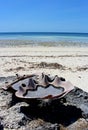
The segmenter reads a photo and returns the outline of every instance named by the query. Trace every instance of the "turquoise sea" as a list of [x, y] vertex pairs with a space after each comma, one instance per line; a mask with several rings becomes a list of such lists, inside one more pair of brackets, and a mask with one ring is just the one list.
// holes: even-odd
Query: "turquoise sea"
[[57, 32], [8, 32], [4, 33], [0, 33], [0, 46], [11, 45], [37, 45], [52, 46], [88, 46], [88, 33], [73, 33]]

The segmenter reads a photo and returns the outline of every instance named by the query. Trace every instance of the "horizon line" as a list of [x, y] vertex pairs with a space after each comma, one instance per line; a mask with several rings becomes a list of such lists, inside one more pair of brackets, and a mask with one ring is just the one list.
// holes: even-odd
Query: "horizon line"
[[63, 32], [65, 31], [61, 32], [63, 31], [59, 32], [60, 31], [56, 32], [58, 31], [54, 32], [56, 31], [20, 31], [22, 32], [18, 31], [13, 31], [15, 32], [9, 31], [5, 31], [7, 32], [0, 32], [1, 33], [3, 34], [8, 33], [66, 33], [71, 34], [69, 33], [75, 34], [73, 33], [78, 33], [82, 34], [83, 33], [88, 34], [88, 32]]

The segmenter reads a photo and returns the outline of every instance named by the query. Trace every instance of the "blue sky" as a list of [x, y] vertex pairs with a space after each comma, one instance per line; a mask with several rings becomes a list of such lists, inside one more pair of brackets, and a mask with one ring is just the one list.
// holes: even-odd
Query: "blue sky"
[[88, 0], [0, 0], [0, 32], [40, 32], [80, 32], [88, 32]]

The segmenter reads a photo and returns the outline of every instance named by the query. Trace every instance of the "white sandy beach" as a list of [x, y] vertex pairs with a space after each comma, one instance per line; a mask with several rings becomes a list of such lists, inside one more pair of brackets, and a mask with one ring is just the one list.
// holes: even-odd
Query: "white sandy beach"
[[86, 47], [73, 47], [75, 48], [69, 47], [66, 48], [62, 47], [30, 47], [26, 46], [28, 47], [7, 47], [5, 48], [1, 47], [0, 50], [0, 77], [14, 76], [17, 73], [21, 75], [26, 74], [37, 73], [41, 72], [47, 73], [53, 75], [53, 76], [57, 74], [58, 76], [63, 77], [67, 80], [68, 80], [76, 86], [88, 92], [88, 48]]

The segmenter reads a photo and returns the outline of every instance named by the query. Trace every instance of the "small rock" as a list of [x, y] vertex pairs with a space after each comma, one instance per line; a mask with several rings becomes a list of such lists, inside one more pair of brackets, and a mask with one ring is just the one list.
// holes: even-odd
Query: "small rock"
[[76, 122], [71, 125], [67, 127], [67, 130], [88, 130], [88, 123], [85, 119], [81, 118], [80, 119], [76, 121]]
[[27, 129], [24, 130], [58, 130], [58, 125], [57, 124], [53, 124], [46, 122], [42, 121], [44, 120], [39, 119], [35, 120], [34, 120], [30, 122]]

